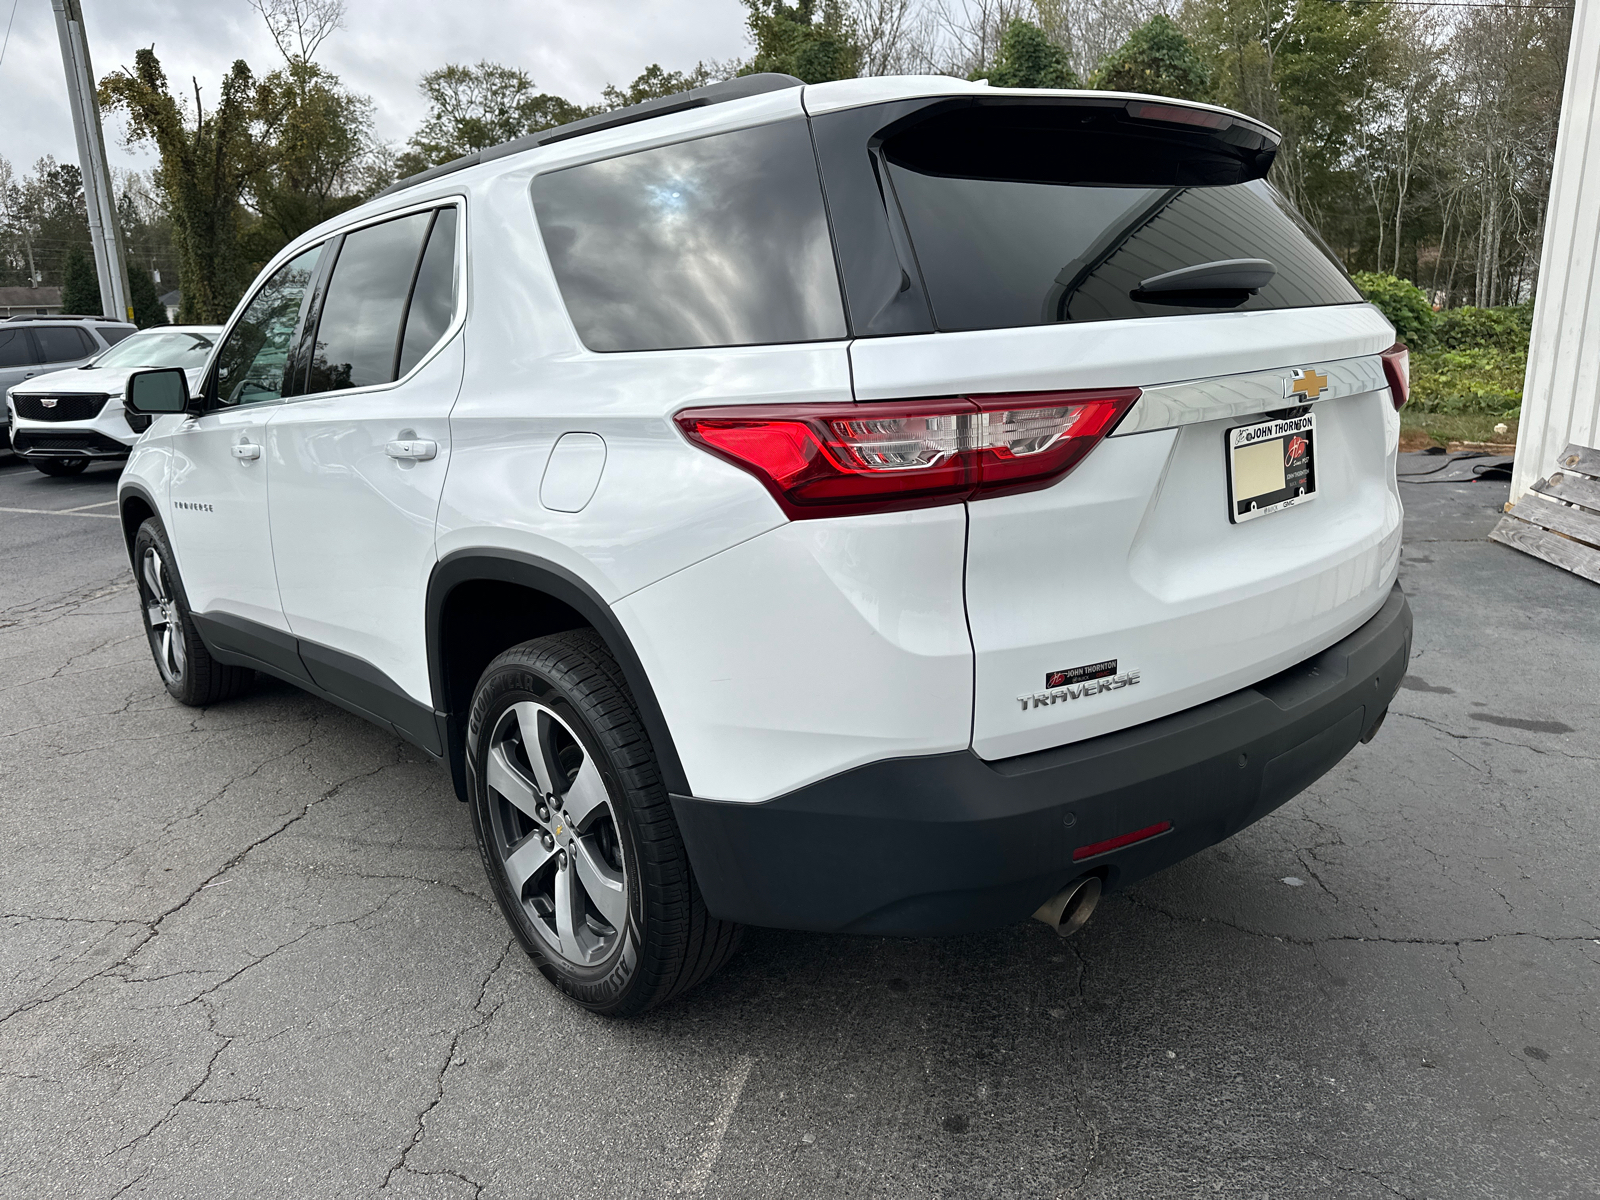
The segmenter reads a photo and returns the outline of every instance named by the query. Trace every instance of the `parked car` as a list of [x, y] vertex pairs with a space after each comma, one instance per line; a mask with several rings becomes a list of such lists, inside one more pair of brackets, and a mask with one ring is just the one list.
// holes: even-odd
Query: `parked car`
[[57, 477], [80, 473], [92, 461], [125, 459], [132, 444], [149, 424], [149, 418], [126, 412], [123, 402], [126, 379], [137, 370], [155, 367], [182, 368], [196, 389], [222, 326], [162, 326], [135, 333], [81, 366], [35, 377], [11, 389], [9, 403], [14, 450], [43, 473]]
[[120, 507], [153, 656], [169, 692], [184, 704], [216, 704], [267, 671], [369, 718], [448, 766], [506, 918], [545, 975], [579, 1003], [604, 1014], [634, 1014], [693, 985], [733, 954], [743, 924], [899, 936], [986, 930], [1035, 915], [1062, 932], [1086, 920], [1096, 900], [1225, 838], [1297, 794], [1378, 729], [1406, 668], [1412, 615], [1396, 582], [1402, 525], [1395, 466], [1407, 363], [1393, 330], [1266, 177], [1279, 135], [1247, 116], [1205, 105], [1099, 92], [1010, 91], [945, 79], [867, 79], [815, 85], [759, 74], [539, 133], [416, 176], [293, 241], [267, 268], [234, 315], [197, 390], [176, 370], [135, 373], [129, 405], [157, 417], [122, 474]]
[[[135, 332], [135, 325], [98, 317], [19, 315], [0, 321], [0, 396], [8, 396], [12, 387], [46, 370], [53, 371], [81, 364]], [[7, 441], [10, 445], [11, 421], [8, 408]]]

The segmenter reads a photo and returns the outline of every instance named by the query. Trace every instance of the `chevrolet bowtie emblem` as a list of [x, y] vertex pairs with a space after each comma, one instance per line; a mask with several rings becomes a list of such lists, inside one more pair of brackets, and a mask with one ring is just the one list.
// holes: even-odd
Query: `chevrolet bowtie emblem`
[[1317, 400], [1324, 391], [1330, 389], [1329, 377], [1314, 370], [1297, 368], [1292, 370], [1292, 377], [1288, 384], [1287, 397], [1291, 398], [1299, 396], [1309, 401]]

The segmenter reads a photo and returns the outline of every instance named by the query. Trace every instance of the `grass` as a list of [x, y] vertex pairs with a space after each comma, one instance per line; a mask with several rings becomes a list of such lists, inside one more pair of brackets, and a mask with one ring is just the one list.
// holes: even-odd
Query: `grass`
[[[1401, 448], [1405, 450], [1423, 449], [1430, 445], [1448, 446], [1453, 443], [1474, 442], [1515, 444], [1518, 422], [1516, 418], [1507, 419], [1495, 414], [1427, 412], [1408, 404], [1401, 412]], [[1497, 434], [1493, 429], [1498, 423], [1508, 426], [1505, 434]]]

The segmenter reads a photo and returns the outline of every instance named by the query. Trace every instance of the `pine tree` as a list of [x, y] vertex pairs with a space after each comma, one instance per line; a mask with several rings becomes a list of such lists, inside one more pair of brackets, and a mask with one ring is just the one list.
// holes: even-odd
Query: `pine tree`
[[149, 270], [133, 264], [129, 270], [129, 301], [133, 311], [135, 323], [140, 329], [169, 324], [165, 308], [161, 303]]
[[68, 251], [63, 268], [62, 309], [65, 314], [92, 316], [101, 313], [101, 299], [96, 268], [93, 261], [80, 245], [73, 245]]

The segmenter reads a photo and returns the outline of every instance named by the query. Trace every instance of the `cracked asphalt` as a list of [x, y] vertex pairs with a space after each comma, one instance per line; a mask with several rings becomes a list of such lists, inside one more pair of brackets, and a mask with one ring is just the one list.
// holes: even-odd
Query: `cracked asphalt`
[[[751, 931], [742, 955], [703, 988], [641, 1021], [608, 1024], [561, 1001], [510, 940], [482, 877], [467, 816], [442, 771], [390, 736], [288, 686], [265, 680], [244, 698], [201, 712], [170, 702], [148, 657], [113, 509], [115, 467], [56, 481], [0, 455], [0, 740], [0, 1127], [0, 1196], [1125, 1197], [1129, 1196], [1570, 1197], [1600, 1194], [1600, 785], [1600, 590], [1483, 538], [1507, 493], [1505, 483], [1411, 483], [1402, 579], [1416, 612], [1416, 657], [1383, 731], [1309, 791], [1237, 837], [1103, 904], [1086, 931], [1066, 943], [1032, 922], [985, 937], [916, 941]], [[1427, 470], [1439, 460], [1406, 454], [1401, 471]]]

